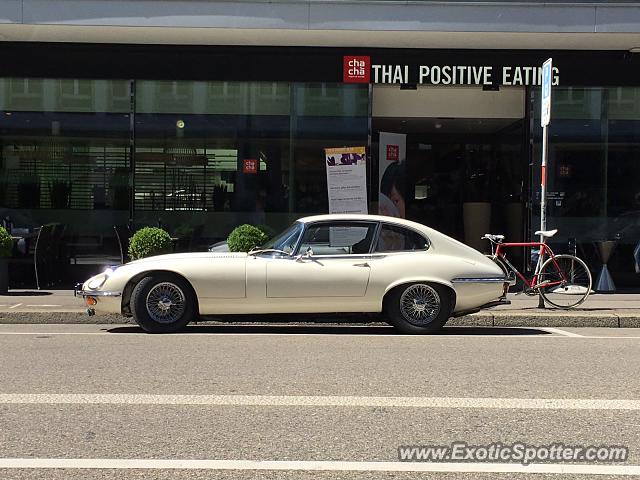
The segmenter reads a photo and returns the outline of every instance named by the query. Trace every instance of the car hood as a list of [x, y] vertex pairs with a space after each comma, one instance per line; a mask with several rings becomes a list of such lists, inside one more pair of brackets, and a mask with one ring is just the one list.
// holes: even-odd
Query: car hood
[[126, 265], [161, 261], [162, 262], [171, 262], [177, 260], [211, 259], [238, 258], [247, 258], [247, 252], [191, 252], [189, 253], [184, 253], [168, 254], [149, 257], [130, 262]]

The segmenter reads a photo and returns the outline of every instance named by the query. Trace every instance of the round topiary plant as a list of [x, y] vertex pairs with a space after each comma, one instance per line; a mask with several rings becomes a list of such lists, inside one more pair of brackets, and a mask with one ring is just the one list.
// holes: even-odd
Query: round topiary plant
[[132, 260], [133, 260], [170, 252], [172, 243], [169, 234], [163, 229], [155, 227], [145, 227], [134, 233], [130, 240], [128, 252]]
[[0, 227], [0, 258], [5, 258], [11, 256], [12, 251], [13, 247], [13, 242], [11, 236], [4, 227]]
[[227, 239], [227, 242], [230, 252], [247, 252], [256, 247], [265, 243], [268, 239], [267, 235], [257, 227], [248, 224], [244, 224], [235, 228], [230, 234]]

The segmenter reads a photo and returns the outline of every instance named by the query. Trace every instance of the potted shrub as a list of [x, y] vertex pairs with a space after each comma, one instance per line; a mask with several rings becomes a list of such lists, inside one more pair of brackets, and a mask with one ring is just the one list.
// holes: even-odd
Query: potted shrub
[[165, 230], [157, 227], [144, 227], [136, 232], [130, 239], [128, 251], [130, 258], [134, 260], [170, 252], [172, 244], [171, 238]]
[[10, 235], [4, 227], [0, 227], [0, 294], [3, 295], [7, 294], [8, 290], [8, 259], [11, 255], [13, 246], [13, 242]]
[[256, 247], [263, 244], [268, 240], [268, 236], [259, 228], [249, 224], [245, 224], [237, 227], [230, 233], [227, 239], [227, 242], [230, 252], [247, 252]]

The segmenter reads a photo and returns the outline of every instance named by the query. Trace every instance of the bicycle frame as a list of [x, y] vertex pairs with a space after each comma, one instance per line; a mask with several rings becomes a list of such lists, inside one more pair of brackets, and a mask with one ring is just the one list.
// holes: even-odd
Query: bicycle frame
[[[541, 268], [546, 254], [552, 261], [556, 269], [560, 274], [561, 279], [557, 281], [545, 281], [543, 286], [547, 287], [562, 284], [566, 279], [561, 269], [557, 263], [553, 252], [549, 246], [545, 243], [537, 242], [523, 242], [521, 243], [501, 243], [495, 244], [495, 248], [494, 255], [506, 264], [521, 280], [527, 288], [534, 289], [538, 288], [542, 285], [537, 283], [540, 273]], [[512, 247], [533, 247], [539, 249], [539, 255], [535, 271], [531, 279], [527, 279], [505, 256], [502, 250]]]

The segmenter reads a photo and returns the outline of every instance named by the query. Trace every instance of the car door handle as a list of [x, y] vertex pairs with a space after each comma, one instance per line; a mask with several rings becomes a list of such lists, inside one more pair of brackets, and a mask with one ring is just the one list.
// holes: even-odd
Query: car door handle
[[369, 264], [367, 262], [363, 262], [365, 263], [354, 264], [354, 266], [361, 267], [369, 267]]

